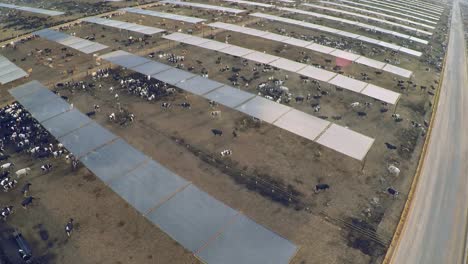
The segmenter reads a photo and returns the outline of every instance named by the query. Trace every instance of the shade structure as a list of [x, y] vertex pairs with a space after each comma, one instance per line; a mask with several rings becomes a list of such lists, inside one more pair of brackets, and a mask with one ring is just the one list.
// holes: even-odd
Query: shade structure
[[273, 124], [283, 129], [313, 141], [315, 141], [320, 134], [326, 130], [331, 123], [327, 121], [307, 114], [296, 109], [292, 109], [292, 110], [288, 112], [275, 121]]
[[289, 107], [281, 104], [278, 104], [272, 101], [262, 97], [257, 96], [252, 99], [235, 108], [237, 110], [246, 114], [265, 121], [269, 123], [273, 123], [274, 122], [287, 112], [293, 109]]
[[147, 63], [152, 61], [150, 60], [139, 56], [135, 56], [124, 51], [115, 51], [117, 52], [108, 53], [100, 57], [114, 64], [115, 64], [119, 65], [123, 67], [130, 68], [134, 67]]
[[126, 12], [144, 15], [148, 15], [150, 16], [168, 19], [185, 22], [188, 23], [200, 23], [207, 20], [193, 17], [180, 15], [169, 13], [161, 12], [150, 10], [146, 10], [138, 8], [122, 8], [124, 9], [119, 9]]
[[186, 180], [175, 174], [155, 161], [149, 160], [124, 176], [113, 178], [109, 181], [109, 186], [117, 193], [142, 214], [147, 214], [150, 210], [163, 203], [178, 191], [189, 184]]
[[23, 96], [22, 97], [17, 99], [19, 103], [23, 105], [24, 107], [28, 109], [32, 109], [39, 106], [45, 105], [50, 101], [54, 99], [59, 99], [57, 95], [48, 91], [44, 89], [40, 89], [38, 90]]
[[87, 54], [94, 53], [101, 50], [108, 48], [108, 46], [77, 37], [73, 36], [57, 31], [50, 29], [44, 29], [34, 32], [33, 34], [54, 42], [61, 44]]
[[104, 145], [109, 143], [113, 140], [117, 139], [117, 136], [113, 134], [95, 122], [92, 122], [58, 139], [60, 140], [66, 148], [72, 152], [75, 156], [80, 158], [90, 152], [96, 150]]
[[211, 5], [198, 3], [174, 0], [163, 0], [165, 1], [160, 1], [160, 3], [177, 5], [181, 6], [185, 6], [197, 8], [212, 10], [229, 13], [238, 14], [245, 12], [245, 10], [238, 9], [225, 7], [221, 6]]
[[65, 112], [62, 114], [54, 117], [47, 120], [42, 123], [43, 127], [47, 129], [55, 138], [59, 138], [65, 136], [65, 135], [90, 123], [92, 120], [83, 114], [79, 111], [75, 109], [71, 109], [70, 111]]
[[176, 68], [173, 68], [166, 71], [161, 72], [152, 76], [152, 78], [154, 78], [169, 84], [174, 85], [182, 81], [195, 77], [196, 75], [193, 74]]
[[94, 18], [86, 18], [82, 19], [82, 21], [88, 22], [116, 28], [118, 29], [131, 31], [147, 35], [153, 35], [159, 33], [165, 32], [165, 30], [163, 29], [153, 27], [145, 26], [133, 23], [124, 22], [115, 20], [101, 18], [97, 18], [93, 17]]
[[[321, 144], [330, 148], [359, 160], [363, 160], [374, 141], [374, 139], [355, 132], [347, 128], [346, 128], [333, 124], [318, 138], [317, 142]], [[367, 149], [362, 147], [363, 146], [367, 146]]]
[[41, 83], [35, 80], [32, 81], [16, 87], [9, 90], [9, 92], [14, 98], [18, 100], [20, 98], [31, 93], [35, 92], [39, 90], [45, 89]]
[[19, 79], [27, 76], [28, 74], [23, 70], [9, 60], [5, 57], [0, 55], [0, 84], [5, 84]]
[[273, 232], [259, 225], [249, 218], [243, 215], [239, 215], [226, 227], [224, 232], [218, 236], [195, 254], [200, 258], [207, 263], [230, 264], [246, 263], [253, 264], [276, 263], [289, 263], [297, 251], [297, 246]]
[[208, 79], [200, 76], [196, 76], [196, 77], [183, 81], [180, 82], [176, 85], [180, 88], [191, 93], [198, 95], [203, 95], [208, 93], [222, 86], [224, 86], [224, 84], [219, 82]]
[[211, 196], [192, 185], [189, 185], [147, 215], [148, 219], [154, 223], [191, 252], [195, 252], [214, 236], [221, 231], [238, 212], [215, 199]]
[[119, 177], [127, 174], [137, 168], [149, 159], [149, 158], [139, 151], [129, 145], [121, 139], [113, 140], [110, 136], [107, 143], [97, 148], [90, 151], [85, 155], [81, 157], [80, 161], [104, 182], [106, 182]]
[[263, 7], [267, 8], [271, 8], [275, 7], [274, 5], [263, 3], [250, 1], [238, 0], [222, 0], [220, 1], [235, 3], [241, 5], [247, 5]]
[[138, 66], [130, 67], [131, 71], [132, 70], [148, 76], [150, 76], [167, 70], [171, 69], [171, 67], [167, 65], [152, 61], [149, 61], [149, 62], [137, 65]]
[[222, 87], [214, 90], [209, 93], [205, 94], [204, 97], [210, 100], [214, 101], [231, 108], [238, 106], [256, 96], [254, 94], [243, 91], [242, 90], [227, 86], [222, 86]]
[[34, 107], [29, 109], [30, 112], [33, 117], [40, 122], [42, 122], [48, 119], [65, 112], [69, 110], [70, 110], [70, 105], [60, 98], [54, 98], [56, 99], [49, 100], [44, 104], [38, 105]]
[[50, 10], [39, 8], [35, 8], [31, 7], [21, 6], [10, 4], [5, 4], [1, 3], [0, 6], [2, 8], [7, 8], [34, 13], [50, 16], [56, 16], [61, 15], [66, 13], [60, 11]]

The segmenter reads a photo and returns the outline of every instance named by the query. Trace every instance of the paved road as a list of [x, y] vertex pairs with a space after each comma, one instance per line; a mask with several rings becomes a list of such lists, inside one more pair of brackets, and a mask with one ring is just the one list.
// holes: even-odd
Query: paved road
[[445, 73], [433, 130], [419, 183], [417, 187], [412, 207], [409, 212], [406, 224], [402, 233], [400, 242], [396, 248], [392, 262], [396, 264], [453, 264], [464, 263], [468, 215], [468, 87], [467, 66], [465, 52], [465, 44], [462, 20], [457, 0], [454, 4]]

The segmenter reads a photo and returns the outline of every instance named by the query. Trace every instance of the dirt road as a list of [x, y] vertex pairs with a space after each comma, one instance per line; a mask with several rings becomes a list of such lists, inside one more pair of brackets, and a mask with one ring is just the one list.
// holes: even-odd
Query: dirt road
[[466, 115], [468, 111], [468, 80], [463, 25], [457, 0], [453, 6], [452, 20], [444, 80], [442, 85], [438, 109], [435, 120], [433, 132], [423, 167], [421, 177], [411, 209], [399, 243], [397, 244], [392, 263], [430, 264], [451, 263], [463, 263], [466, 244], [466, 228], [468, 216], [468, 161], [468, 133], [467, 135], [468, 121]]

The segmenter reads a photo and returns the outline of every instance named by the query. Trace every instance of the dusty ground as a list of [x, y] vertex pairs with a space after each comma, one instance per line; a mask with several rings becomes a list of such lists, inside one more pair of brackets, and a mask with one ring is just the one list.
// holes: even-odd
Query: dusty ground
[[[351, 64], [341, 69], [344, 73], [358, 77], [362, 71], [368, 73], [372, 83], [402, 93], [402, 98], [395, 111], [405, 119], [399, 123], [392, 121], [393, 105], [386, 114], [379, 111], [383, 106], [367, 98], [322, 84], [322, 88], [331, 94], [320, 99], [322, 110], [316, 114], [310, 105], [316, 100], [301, 104], [291, 102], [291, 106], [376, 138], [374, 145], [363, 164], [270, 125], [252, 123], [246, 115], [219, 106], [223, 117], [214, 119], [208, 114], [212, 110], [206, 100], [189, 94], [181, 93], [150, 103], [120, 91], [120, 104], [136, 115], [136, 121], [127, 128], [107, 121], [106, 114], [116, 111], [116, 103], [108, 91], [109, 86], [120, 87], [112, 78], [94, 81], [90, 77], [73, 79], [103, 84], [102, 90], [60, 92], [69, 97], [75, 106], [84, 112], [90, 111], [93, 104], [99, 103], [103, 110], [95, 119], [133, 145], [213, 196], [294, 242], [301, 247], [292, 263], [379, 263], [397, 222], [414, 173], [424, 137], [419, 130], [412, 127], [410, 121], [421, 123], [430, 118], [433, 87], [437, 87], [438, 72], [436, 60], [443, 53], [443, 45], [437, 41], [445, 37], [446, 24], [441, 22], [433, 38], [432, 52], [419, 60], [373, 47], [375, 52], [369, 55], [370, 45], [359, 47], [358, 43], [348, 42], [350, 48], [374, 58], [399, 61], [401, 66], [414, 71], [415, 75], [412, 80], [417, 86], [401, 90], [396, 86], [395, 76], [388, 74], [379, 75], [363, 65]], [[84, 169], [72, 173], [66, 166], [48, 175], [39, 175], [40, 162], [27, 160], [23, 157], [15, 157], [36, 168], [30, 180], [33, 184], [33, 194], [41, 199], [28, 211], [19, 210], [10, 220], [23, 229], [28, 238], [34, 240], [38, 251], [42, 254], [50, 253], [56, 263], [160, 263], [197, 263], [194, 258], [136, 212]], [[257, 93], [256, 85], [273, 77], [281, 79], [290, 76], [285, 84], [295, 96], [317, 93], [313, 84], [304, 84], [296, 74], [271, 69], [254, 76], [253, 67], [264, 68], [250, 63], [245, 67], [240, 59], [191, 46], [171, 44], [157, 35], [137, 42], [128, 41], [129, 36], [139, 38], [143, 36], [94, 25], [84, 24], [67, 30], [81, 37], [95, 35], [96, 41], [111, 46], [108, 51], [119, 48], [134, 52], [185, 55], [184, 68], [195, 67], [193, 72], [198, 73], [204, 68], [211, 78], [230, 85], [233, 67], [241, 68], [240, 75], [249, 81], [239, 80], [239, 87], [253, 93]], [[75, 75], [97, 65], [92, 55], [86, 55], [70, 50], [75, 55], [65, 59], [59, 45], [38, 39], [19, 44], [17, 49], [6, 48], [0, 52], [24, 69], [33, 68], [30, 80], [35, 79], [52, 85], [74, 75], [65, 72], [72, 68]], [[257, 38], [248, 38], [236, 33], [229, 33], [229, 43], [325, 67], [333, 71], [334, 61], [328, 64], [324, 61], [332, 57], [293, 47], [280, 45]], [[192, 25], [129, 14], [114, 18], [175, 31], [180, 30], [208, 36], [211, 32]], [[285, 29], [282, 33], [318, 41], [325, 34], [272, 22], [260, 22], [249, 26], [265, 30]], [[217, 15], [211, 12], [165, 6], [155, 6], [150, 9], [161, 10], [215, 20]], [[73, 239], [65, 243], [63, 226], [71, 215], [81, 224]], [[389, 177], [386, 167], [395, 162], [402, 171], [398, 178]], [[22, 80], [0, 88], [0, 103], [10, 100], [5, 90], [27, 80]], [[42, 224], [50, 234], [50, 239], [44, 243], [38, 236], [37, 224]], [[20, 199], [18, 192], [0, 196], [4, 203], [18, 203]], [[332, 188], [327, 192], [315, 194], [312, 187], [321, 182], [330, 184]], [[349, 104], [356, 101], [373, 103], [372, 108], [350, 109]], [[390, 185], [401, 192], [400, 199], [393, 199], [384, 192]], [[250, 18], [225, 16], [220, 20], [232, 23], [244, 23]], [[209, 130], [216, 127], [226, 132], [226, 137], [214, 138]], [[26, 55], [36, 47], [40, 49], [51, 48], [51, 54], [45, 55], [36, 51], [30, 56]], [[233, 150], [233, 155], [222, 160], [218, 152], [228, 148]], [[193, 106], [189, 111], [176, 106], [186, 100]], [[389, 150], [384, 146], [385, 141], [400, 146], [399, 150]], [[163, 101], [172, 102], [173, 108], [164, 111], [160, 106]], [[260, 186], [251, 185], [251, 179], [259, 179], [268, 183]], [[220, 33], [213, 37], [220, 41], [226, 41], [228, 33]], [[235, 128], [239, 129], [239, 138], [232, 138], [229, 133]], [[279, 190], [273, 196], [265, 186]], [[341, 42], [339, 37], [325, 36], [335, 42]], [[358, 110], [368, 113], [364, 118], [357, 115]], [[47, 243], [56, 239], [52, 248], [46, 249]], [[48, 66], [47, 57], [53, 58], [53, 67]], [[219, 68], [229, 65], [230, 70], [221, 72]], [[166, 56], [154, 59], [167, 63]], [[123, 77], [133, 73], [117, 71]], [[401, 145], [408, 148], [409, 152], [402, 151]], [[446, 21], [447, 11], [441, 20]]]

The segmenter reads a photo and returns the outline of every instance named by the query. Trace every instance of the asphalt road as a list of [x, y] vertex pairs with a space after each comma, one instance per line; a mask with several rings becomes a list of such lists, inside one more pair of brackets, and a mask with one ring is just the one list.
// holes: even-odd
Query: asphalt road
[[463, 24], [459, 6], [456, 0], [453, 8], [446, 66], [434, 125], [421, 175], [410, 211], [399, 242], [396, 247], [392, 260], [394, 264], [446, 264], [464, 263], [466, 246], [468, 214], [468, 79]]

